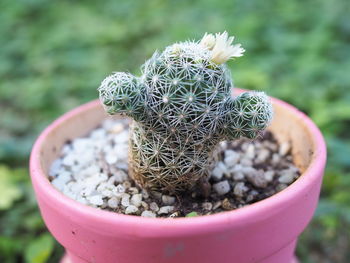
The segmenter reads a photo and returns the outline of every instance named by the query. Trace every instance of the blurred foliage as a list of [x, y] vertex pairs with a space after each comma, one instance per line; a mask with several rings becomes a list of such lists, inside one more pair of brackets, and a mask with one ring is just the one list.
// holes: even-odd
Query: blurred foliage
[[63, 250], [47, 233], [35, 203], [28, 176], [27, 162], [32, 143], [39, 132], [55, 118], [66, 111], [80, 104], [97, 98], [96, 89], [103, 78], [112, 71], [130, 71], [137, 74], [139, 65], [153, 53], [154, 49], [161, 49], [173, 42], [188, 39], [199, 39], [205, 31], [216, 32], [225, 30], [237, 36], [238, 41], [248, 50], [242, 59], [230, 63], [236, 86], [264, 91], [291, 103], [309, 115], [319, 125], [328, 142], [329, 160], [319, 207], [312, 223], [300, 238], [297, 252], [302, 262], [333, 263], [350, 261], [350, 129], [350, 2], [346, 0], [273, 0], [269, 1], [247, 0], [194, 0], [100, 1], [0, 0], [0, 228], [0, 262], [8, 263], [17, 262], [39, 263], [44, 262], [57, 262]]
[[19, 171], [19, 172], [15, 170], [11, 170], [4, 166], [0, 166], [0, 191], [1, 195], [0, 202], [0, 210], [6, 210], [10, 208], [13, 204], [15, 200], [20, 198], [22, 193], [18, 186], [17, 185], [18, 178], [19, 173], [22, 175], [24, 170]]
[[25, 253], [26, 262], [33, 263], [46, 263], [49, 257], [52, 252], [54, 245], [54, 240], [52, 236], [48, 233], [44, 233], [39, 237], [37, 238], [29, 244], [30, 245], [26, 248]]

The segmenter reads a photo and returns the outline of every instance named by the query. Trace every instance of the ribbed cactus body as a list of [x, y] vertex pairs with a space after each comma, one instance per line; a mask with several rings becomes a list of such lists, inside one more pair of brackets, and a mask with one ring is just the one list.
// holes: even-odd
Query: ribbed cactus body
[[126, 73], [116, 73], [106, 78], [99, 88], [101, 100], [110, 114], [118, 113], [127, 115], [135, 120], [131, 127], [130, 148], [130, 174], [138, 183], [148, 189], [157, 190], [173, 193], [191, 188], [199, 179], [207, 176], [208, 166], [210, 154], [219, 141], [226, 139], [231, 140], [242, 136], [254, 138], [267, 126], [272, 116], [272, 108], [266, 95], [262, 93], [252, 92], [245, 93], [235, 98], [230, 97], [233, 85], [230, 73], [225, 64], [214, 63], [211, 58], [213, 52], [203, 44], [194, 42], [185, 42], [168, 46], [162, 53], [156, 52], [142, 67], [142, 76], [138, 78]]
[[246, 92], [242, 94], [235, 98], [227, 100], [224, 107], [226, 111], [223, 131], [225, 135], [228, 140], [236, 138], [245, 137], [253, 139], [260, 135], [263, 130], [265, 129], [272, 118], [272, 107], [267, 96], [262, 92], [256, 92]]
[[142, 74], [142, 79], [147, 91], [149, 117], [152, 125], [162, 130], [165, 128], [178, 133], [192, 133], [194, 129], [201, 130], [207, 135], [212, 134], [216, 129], [224, 114], [222, 101], [229, 98], [229, 93], [232, 87], [230, 74], [225, 65], [216, 65], [210, 61], [207, 52], [201, 53], [202, 48], [197, 44], [189, 42], [182, 44], [176, 44], [169, 47], [161, 54], [156, 53], [151, 59], [147, 61], [143, 67]]
[[124, 114], [133, 117], [136, 121], [141, 121], [144, 116], [145, 112], [145, 86], [139, 83], [139, 79], [128, 73], [121, 72], [117, 72], [103, 80], [99, 89], [101, 101], [107, 110], [108, 114]]
[[[176, 134], [159, 133], [148, 129], [134, 121], [131, 128], [130, 149], [131, 147], [129, 169], [133, 178], [140, 184], [146, 188], [149, 189], [173, 193], [190, 188], [198, 179], [207, 174], [208, 156], [212, 149], [216, 144], [214, 140], [209, 141], [203, 140], [197, 140], [194, 145], [193, 137], [189, 137], [187, 142], [184, 135], [180, 137]], [[185, 139], [184, 142], [178, 140]]]

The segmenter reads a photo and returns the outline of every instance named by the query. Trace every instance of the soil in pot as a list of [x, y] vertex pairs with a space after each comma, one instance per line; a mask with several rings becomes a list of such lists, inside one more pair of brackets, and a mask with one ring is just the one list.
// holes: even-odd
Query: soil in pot
[[137, 185], [128, 175], [128, 119], [121, 119], [115, 120], [111, 118], [106, 120], [86, 137], [77, 138], [72, 141], [67, 141], [60, 153], [60, 157], [53, 162], [49, 174], [49, 178], [54, 187], [70, 198], [87, 205], [120, 213], [148, 217], [176, 217], [206, 215], [236, 209], [253, 203], [268, 197], [282, 190], [295, 181], [300, 175], [298, 168], [294, 165], [291, 153], [291, 145], [287, 142], [279, 144], [271, 132], [267, 131], [262, 137], [253, 141], [245, 139], [221, 143], [214, 152], [212, 166], [210, 170], [210, 192], [207, 198], [203, 197], [198, 189], [180, 196], [164, 195], [158, 192], [148, 192]]

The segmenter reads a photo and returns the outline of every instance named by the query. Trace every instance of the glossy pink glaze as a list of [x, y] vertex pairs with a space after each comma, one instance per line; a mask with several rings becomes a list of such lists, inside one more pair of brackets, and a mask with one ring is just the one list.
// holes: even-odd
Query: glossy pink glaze
[[315, 146], [315, 151], [313, 160], [307, 169], [299, 179], [284, 190], [266, 199], [245, 207], [232, 211], [220, 213], [214, 215], [189, 218], [167, 219], [155, 219], [124, 215], [97, 209], [83, 205], [63, 195], [52, 186], [42, 168], [40, 159], [41, 149], [49, 133], [55, 132], [56, 127], [87, 110], [99, 107], [99, 101], [94, 101], [81, 106], [67, 113], [47, 127], [37, 140], [32, 150], [30, 162], [30, 173], [41, 213], [48, 228], [55, 238], [66, 248], [71, 263], [151, 263], [164, 262], [168, 263], [189, 262], [213, 263], [211, 262], [229, 263], [277, 263], [292, 262], [297, 238], [307, 225], [311, 219], [317, 204], [326, 160], [326, 149], [324, 140], [320, 132], [310, 119], [295, 108], [274, 98], [273, 103], [282, 106], [298, 116], [313, 136], [312, 140]]

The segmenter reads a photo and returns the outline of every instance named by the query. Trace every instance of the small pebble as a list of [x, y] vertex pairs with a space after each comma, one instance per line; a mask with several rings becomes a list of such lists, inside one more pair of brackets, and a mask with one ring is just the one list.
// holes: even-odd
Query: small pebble
[[255, 172], [251, 173], [249, 173], [246, 175], [249, 182], [253, 184], [255, 186], [259, 188], [264, 188], [266, 187], [268, 183], [265, 178], [264, 173], [262, 170], [255, 170]]
[[62, 151], [63, 156], [70, 154], [71, 154], [72, 150], [71, 144], [65, 144], [63, 147], [61, 153]]
[[121, 197], [122, 197], [121, 202], [122, 206], [126, 207], [130, 205], [130, 195], [125, 193], [123, 193]]
[[138, 208], [137, 207], [133, 205], [129, 205], [125, 210], [125, 214], [136, 214], [134, 213], [138, 212]]
[[93, 131], [92, 132], [90, 136], [91, 138], [96, 139], [103, 139], [104, 137], [105, 135], [106, 137], [106, 131], [104, 129], [100, 128], [98, 129], [97, 129]]
[[229, 170], [233, 173], [239, 172], [242, 172], [243, 168], [244, 167], [240, 164], [238, 164], [236, 165]]
[[71, 155], [67, 155], [62, 161], [62, 164], [66, 166], [73, 166], [75, 162], [75, 158], [74, 156], [70, 154]]
[[124, 186], [120, 184], [116, 186], [115, 190], [115, 194], [120, 194], [120, 195], [126, 192], [124, 191], [126, 190]]
[[258, 193], [259, 192], [257, 192], [253, 190], [249, 192], [247, 196], [247, 202], [250, 202], [254, 200]]
[[115, 197], [113, 197], [109, 199], [107, 203], [109, 207], [113, 209], [117, 208], [119, 204], [119, 200]]
[[292, 172], [287, 170], [287, 171], [282, 172], [280, 177], [278, 179], [279, 182], [284, 184], [288, 184], [292, 183], [295, 177], [295, 174]]
[[238, 153], [232, 150], [226, 150], [225, 153], [225, 157], [224, 161], [227, 166], [227, 167], [231, 167], [235, 166], [238, 162], [240, 157]]
[[247, 167], [251, 167], [253, 165], [253, 161], [250, 159], [246, 158], [242, 158], [240, 161], [240, 164], [243, 166]]
[[276, 165], [276, 164], [280, 163], [281, 159], [280, 155], [276, 153], [275, 152], [272, 156], [272, 164]]
[[138, 188], [134, 187], [130, 187], [129, 190], [130, 194], [135, 195], [133, 194], [138, 194], [139, 192]]
[[243, 180], [245, 176], [244, 175], [242, 172], [235, 172], [233, 175], [233, 179], [236, 181]]
[[228, 175], [229, 174], [229, 170], [228, 167], [224, 164], [225, 163], [221, 161], [219, 162], [218, 162], [217, 166], [220, 167], [224, 174], [224, 175]]
[[214, 205], [210, 202], [206, 202], [202, 203], [202, 208], [209, 211], [212, 210], [213, 206]]
[[280, 144], [279, 153], [281, 156], [285, 156], [290, 150], [290, 144], [287, 142], [283, 142]]
[[[127, 160], [125, 159], [122, 161], [118, 161], [118, 162], [115, 166], [116, 168], [127, 171], [128, 169], [128, 163], [124, 161]], [[124, 175], [125, 173], [128, 179], [128, 175], [124, 172]]]
[[166, 195], [163, 195], [162, 198], [162, 203], [165, 205], [173, 205], [175, 202], [175, 197]]
[[215, 210], [219, 208], [220, 206], [221, 208], [222, 202], [220, 201], [219, 201], [215, 202], [215, 204], [213, 206], [212, 210]]
[[169, 214], [170, 213], [174, 210], [174, 206], [163, 206], [162, 208], [161, 206], [158, 212], [159, 215], [165, 214]]
[[248, 193], [254, 196], [256, 196], [260, 193], [259, 192], [255, 190], [252, 190]]
[[228, 198], [225, 198], [222, 203], [222, 205], [223, 209], [227, 210], [231, 210], [233, 209], [233, 205], [231, 203]]
[[126, 142], [129, 138], [129, 132], [127, 131], [123, 131], [119, 133], [118, 136], [114, 137], [114, 141], [116, 144], [120, 144]]
[[66, 184], [66, 182], [58, 178], [54, 178], [56, 179], [52, 180], [52, 182], [51, 182], [56, 189], [60, 191], [64, 191], [63, 190]]
[[266, 171], [264, 174], [264, 177], [267, 182], [271, 182], [273, 179], [275, 175], [275, 172], [271, 170], [270, 171]]
[[249, 203], [254, 200], [254, 196], [250, 194], [249, 193], [246, 197], [246, 202]]
[[154, 191], [153, 190], [152, 195], [153, 197], [160, 201], [161, 201], [162, 197], [162, 193]]
[[116, 187], [116, 191], [119, 193], [124, 193], [126, 189], [125, 188], [122, 184], [118, 184]]
[[247, 176], [249, 176], [256, 173], [256, 169], [252, 167], [242, 167], [241, 172]]
[[92, 204], [96, 206], [102, 205], [103, 204], [103, 200], [101, 195], [93, 195], [95, 196], [91, 196], [87, 197], [87, 200]]
[[109, 131], [112, 133], [116, 133], [117, 134], [123, 131], [124, 130], [124, 126], [122, 124], [118, 123], [114, 125], [113, 125]]
[[123, 185], [125, 189], [127, 189], [131, 187], [131, 182], [129, 181], [125, 181], [121, 184]]
[[246, 187], [244, 182], [239, 182], [235, 185], [234, 190], [234, 195], [239, 197], [243, 197], [244, 195], [248, 190], [248, 188]]
[[276, 152], [278, 150], [278, 146], [276, 144], [269, 141], [264, 141], [263, 144], [269, 149], [273, 152]]
[[54, 177], [60, 173], [62, 168], [62, 160], [60, 159], [56, 159], [52, 164], [49, 171], [49, 175], [53, 177]]
[[141, 215], [143, 217], [155, 218], [156, 216], [156, 214], [151, 211], [146, 210], [142, 212]]
[[245, 155], [248, 159], [253, 160], [255, 156], [255, 148], [254, 144], [249, 144], [249, 146], [247, 148]]
[[213, 170], [211, 176], [215, 181], [220, 181], [222, 178], [224, 174], [224, 171], [218, 166], [216, 166]]
[[213, 189], [217, 192], [218, 195], [223, 195], [229, 192], [231, 188], [230, 185], [227, 180], [223, 181], [222, 181], [213, 185]]
[[95, 190], [95, 186], [93, 185], [85, 185], [84, 189], [81, 190], [80, 194], [81, 196], [85, 196], [86, 197], [91, 195]]
[[116, 182], [121, 183], [128, 179], [128, 176], [124, 171], [120, 170], [118, 171], [115, 173], [114, 173], [113, 177], [114, 177]]
[[157, 203], [153, 202], [150, 203], [150, 208], [151, 210], [156, 212], [159, 211], [159, 205], [158, 207]]
[[142, 199], [142, 194], [134, 194], [131, 198], [131, 199], [130, 203], [135, 206], [138, 207], [142, 206], [141, 205]]
[[116, 163], [118, 159], [116, 155], [114, 154], [110, 154], [106, 156], [105, 159], [108, 164], [111, 165]]
[[149, 197], [149, 193], [146, 191], [148, 190], [142, 189], [142, 193], [141, 191], [142, 195], [142, 196], [144, 199], [148, 199]]
[[146, 210], [150, 209], [149, 208], [149, 204], [147, 202], [143, 201], [141, 201], [141, 206]]
[[245, 152], [246, 152], [248, 147], [250, 144], [250, 143], [246, 141], [247, 142], [243, 142], [241, 146], [241, 149]]
[[75, 139], [72, 143], [72, 146], [75, 151], [80, 153], [81, 152], [87, 151], [85, 150], [91, 147], [90, 146], [91, 142], [86, 138], [79, 138]]
[[170, 218], [174, 218], [179, 216], [179, 212], [174, 212], [176, 213], [172, 213], [169, 217]]
[[268, 159], [270, 155], [270, 151], [267, 149], [264, 148], [259, 151], [256, 159], [255, 162], [259, 163], [263, 163], [264, 162]]

